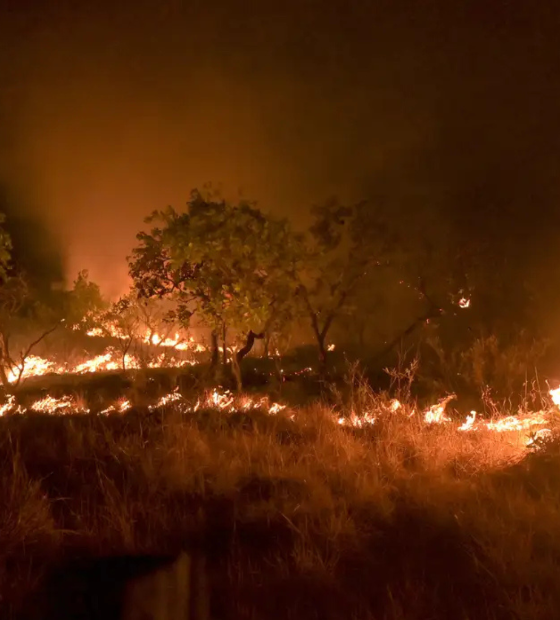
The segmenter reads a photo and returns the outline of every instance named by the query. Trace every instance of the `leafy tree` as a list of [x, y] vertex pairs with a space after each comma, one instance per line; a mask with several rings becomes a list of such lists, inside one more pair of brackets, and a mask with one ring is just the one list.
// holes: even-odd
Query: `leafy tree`
[[[41, 323], [44, 318], [45, 310], [42, 305], [33, 303], [29, 288], [23, 276], [15, 271], [10, 263], [12, 246], [10, 237], [3, 227], [0, 227], [0, 381], [6, 391], [11, 391], [19, 385], [24, 369], [26, 360], [35, 346], [48, 336], [58, 325], [51, 326], [34, 333], [30, 328], [32, 324]], [[21, 332], [27, 332], [28, 340], [23, 344], [19, 341], [14, 345], [15, 335], [21, 336]], [[0, 213], [0, 225], [5, 221], [4, 215]]]
[[[175, 312], [170, 311], [162, 301], [156, 298], [141, 298], [132, 290], [115, 302], [103, 313], [97, 319], [97, 329], [101, 335], [116, 339], [116, 348], [121, 356], [123, 370], [126, 370], [127, 355], [134, 354], [145, 366], [154, 356], [154, 350], [158, 351], [158, 357], [163, 359], [170, 349], [175, 350], [169, 346], [169, 339], [174, 340], [180, 326], [176, 322]], [[175, 344], [180, 344], [182, 340], [178, 340]]]
[[385, 215], [382, 210], [367, 202], [362, 202], [348, 206], [342, 205], [334, 198], [324, 204], [313, 208], [314, 221], [307, 234], [305, 267], [297, 273], [298, 286], [297, 291], [302, 308], [310, 323], [319, 351], [320, 366], [324, 369], [327, 352], [327, 336], [334, 322], [346, 316], [352, 306], [352, 300], [369, 275], [388, 264], [389, 254], [393, 246], [393, 239], [390, 234]]
[[127, 359], [134, 341], [138, 338], [141, 322], [134, 296], [128, 295], [122, 297], [111, 305], [100, 317], [98, 321], [98, 327], [103, 335], [115, 338], [116, 344], [116, 348], [119, 352], [121, 357], [122, 370], [126, 373], [127, 367]]
[[[101, 298], [98, 287], [87, 280], [87, 272], [80, 273], [72, 290], [52, 292], [47, 296], [31, 285], [19, 265], [11, 263], [11, 240], [4, 228], [0, 226], [0, 381], [6, 391], [13, 391], [18, 387], [24, 374], [29, 357], [39, 344], [61, 326], [77, 323], [89, 312], [98, 305]], [[6, 219], [0, 213], [0, 225]]]
[[394, 326], [395, 334], [387, 338], [377, 355], [382, 359], [402, 343], [419, 335], [426, 343], [436, 332], [447, 329], [456, 337], [463, 332], [468, 332], [469, 323], [472, 318], [472, 305], [478, 305], [473, 299], [473, 285], [472, 272], [475, 256], [473, 247], [460, 243], [460, 239], [444, 215], [436, 209], [419, 209], [417, 204], [404, 204], [399, 207], [394, 205], [387, 221], [390, 228], [393, 241], [389, 273], [394, 283], [387, 287], [392, 290], [391, 298], [383, 303], [389, 308], [398, 302], [402, 327]]
[[90, 329], [96, 325], [99, 315], [108, 309], [108, 303], [102, 296], [99, 286], [95, 283], [89, 280], [89, 274], [87, 270], [83, 270], [79, 272], [71, 290], [64, 293], [61, 300], [63, 305], [66, 318], [67, 325], [76, 328], [86, 330]]
[[148, 233], [142, 232], [137, 236], [139, 243], [129, 262], [131, 276], [140, 295], [147, 297], [160, 296], [174, 299], [177, 304], [177, 315], [185, 326], [194, 312], [210, 328], [213, 336], [213, 363], [217, 362], [219, 340], [223, 346], [223, 365], [227, 363], [228, 330], [242, 335], [243, 345], [237, 351], [232, 361], [235, 371], [252, 348], [256, 339], [264, 338], [273, 326], [278, 327], [283, 308], [293, 297], [300, 250], [299, 239], [292, 231], [286, 220], [278, 220], [264, 215], [253, 202], [243, 201], [236, 204], [230, 204], [218, 196], [194, 190], [188, 203], [186, 212], [180, 213], [169, 207], [163, 211], [155, 211], [145, 222], [157, 225]]

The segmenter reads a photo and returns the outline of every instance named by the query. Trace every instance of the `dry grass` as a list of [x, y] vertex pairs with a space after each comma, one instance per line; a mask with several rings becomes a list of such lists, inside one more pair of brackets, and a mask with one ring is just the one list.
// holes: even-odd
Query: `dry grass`
[[556, 618], [560, 595], [555, 584], [560, 578], [560, 482], [556, 475], [560, 454], [553, 445], [530, 457], [517, 436], [489, 432], [461, 433], [445, 425], [427, 426], [407, 409], [391, 414], [381, 400], [361, 394], [360, 406], [385, 411], [375, 425], [362, 429], [339, 426], [331, 410], [320, 406], [269, 416], [264, 412], [232, 413], [204, 410], [187, 416], [171, 409], [142, 415], [87, 417], [22, 416], [0, 419], [0, 576], [0, 595], [7, 617], [42, 617], [32, 603], [50, 569], [66, 557], [118, 553], [165, 553], [192, 546], [200, 539], [209, 558], [216, 618], [380, 618], [389, 620], [438, 618]]

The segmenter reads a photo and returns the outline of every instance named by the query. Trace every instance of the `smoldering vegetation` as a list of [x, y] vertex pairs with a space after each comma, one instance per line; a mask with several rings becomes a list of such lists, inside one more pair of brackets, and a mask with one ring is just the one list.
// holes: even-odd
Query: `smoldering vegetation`
[[[180, 550], [205, 558], [211, 618], [450, 618], [554, 618], [557, 610], [558, 547], [556, 530], [560, 508], [560, 494], [554, 475], [560, 458], [555, 437], [554, 412], [550, 412], [551, 437], [528, 448], [526, 429], [496, 432], [488, 427], [461, 433], [455, 423], [428, 423], [415, 401], [401, 402], [372, 392], [362, 382], [350, 398], [341, 396], [337, 405], [316, 404], [305, 407], [274, 408], [269, 400], [247, 395], [185, 394], [186, 407], [179, 400], [151, 408], [138, 402], [128, 412], [103, 415], [17, 415], [0, 418], [1, 501], [0, 536], [1, 597], [4, 618], [93, 617], [104, 607], [84, 609], [88, 584], [99, 601], [110, 599], [111, 589], [95, 576], [94, 561], [109, 557], [176, 557]], [[120, 575], [117, 561], [113, 567], [114, 587]]]

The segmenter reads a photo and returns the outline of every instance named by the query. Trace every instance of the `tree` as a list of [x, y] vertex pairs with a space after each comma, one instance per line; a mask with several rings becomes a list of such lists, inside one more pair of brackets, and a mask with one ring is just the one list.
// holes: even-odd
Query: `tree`
[[341, 205], [336, 199], [331, 199], [324, 204], [313, 208], [314, 221], [307, 234], [305, 267], [297, 272], [298, 287], [297, 292], [304, 313], [308, 318], [318, 347], [320, 367], [325, 369], [327, 350], [327, 336], [334, 322], [345, 315], [356, 293], [368, 274], [388, 264], [388, 258], [393, 242], [383, 211], [366, 201], [348, 206]]
[[103, 298], [99, 286], [95, 283], [89, 280], [89, 274], [87, 270], [83, 270], [79, 272], [72, 289], [64, 294], [62, 300], [68, 326], [77, 329], [88, 330], [95, 326], [100, 314], [107, 310], [108, 306], [108, 302]]
[[[231, 204], [211, 193], [193, 190], [185, 212], [180, 213], [169, 207], [163, 211], [155, 211], [145, 222], [157, 225], [148, 233], [142, 232], [137, 236], [139, 243], [129, 260], [130, 272], [140, 296], [173, 298], [177, 305], [177, 313], [185, 327], [194, 313], [211, 329], [213, 344], [213, 364], [218, 362], [218, 347], [221, 340], [223, 354], [222, 363], [226, 366], [228, 336], [242, 335], [243, 345], [236, 352], [232, 361], [234, 370], [238, 369], [243, 359], [251, 350], [256, 339], [263, 339], [273, 326], [278, 327], [282, 307], [293, 299], [301, 247], [298, 237], [292, 231], [287, 221], [265, 216], [254, 203], [247, 201]], [[239, 384], [241, 372], [236, 372]]]
[[126, 373], [127, 367], [127, 359], [134, 341], [137, 339], [141, 323], [135, 302], [135, 298], [131, 295], [127, 295], [122, 297], [111, 305], [101, 316], [98, 322], [99, 328], [105, 336], [115, 338], [117, 345], [116, 345], [121, 357], [122, 370]]
[[[0, 381], [7, 392], [11, 391], [18, 386], [23, 375], [26, 361], [32, 350], [53, 331], [58, 325], [51, 325], [32, 334], [24, 344], [13, 345], [15, 335], [21, 335], [22, 331], [29, 332], [31, 324], [41, 323], [44, 318], [45, 312], [44, 306], [34, 303], [29, 288], [23, 275], [17, 272], [10, 263], [12, 246], [10, 237], [3, 227], [0, 227]], [[0, 213], [0, 224], [4, 224], [5, 216]], [[23, 330], [23, 326], [28, 329]]]
[[17, 270], [16, 266], [10, 266], [5, 280], [0, 287], [0, 381], [7, 391], [17, 390], [25, 373], [30, 356], [50, 335], [61, 328], [70, 333], [87, 322], [99, 310], [101, 299], [97, 285], [88, 281], [86, 272], [80, 273], [71, 290], [52, 292], [48, 295], [30, 285], [25, 275]]
[[100, 334], [117, 339], [117, 348], [121, 354], [123, 370], [126, 370], [127, 355], [133, 354], [145, 368], [154, 357], [154, 349], [161, 363], [166, 357], [170, 350], [175, 352], [175, 347], [183, 342], [176, 337], [179, 327], [175, 319], [175, 313], [169, 310], [162, 301], [156, 298], [139, 298], [135, 291], [131, 290], [128, 294], [124, 295], [99, 317], [97, 323]]

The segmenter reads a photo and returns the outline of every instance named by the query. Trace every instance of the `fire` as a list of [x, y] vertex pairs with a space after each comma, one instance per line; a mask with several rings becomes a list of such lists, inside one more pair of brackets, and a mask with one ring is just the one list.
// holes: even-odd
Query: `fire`
[[118, 339], [126, 339], [129, 337], [115, 324], [110, 322], [106, 322], [102, 327], [95, 327], [87, 331], [86, 334], [91, 337], [112, 337]]
[[[152, 411], [171, 405], [180, 413], [186, 414], [198, 411], [201, 407], [218, 410], [227, 414], [240, 411], [263, 410], [274, 416], [287, 409], [287, 405], [276, 402], [270, 402], [268, 396], [256, 397], [249, 395], [236, 395], [229, 391], [216, 388], [206, 394], [193, 404], [188, 402], [177, 389], [160, 397], [157, 402], [148, 408]], [[456, 432], [473, 432], [482, 431], [502, 433], [513, 433], [527, 437], [520, 443], [529, 449], [539, 449], [553, 432], [547, 427], [549, 420], [546, 412], [538, 412], [487, 421], [477, 421], [477, 413], [472, 410], [464, 422], [455, 426]], [[89, 409], [71, 396], [56, 397], [49, 395], [34, 402], [26, 407], [17, 403], [14, 396], [10, 395], [4, 404], [0, 406], [0, 415], [34, 413], [66, 415], [91, 413]], [[415, 407], [408, 405], [404, 405], [395, 398], [383, 404], [375, 405], [374, 411], [367, 411], [359, 415], [353, 413], [347, 418], [341, 417], [337, 419], [339, 425], [363, 428], [375, 424], [380, 415], [404, 415], [410, 418], [415, 414]], [[453, 424], [452, 420], [445, 414], [446, 406], [456, 396], [450, 395], [425, 409], [422, 420], [426, 425], [441, 424]], [[123, 397], [98, 413], [102, 415], [126, 413], [134, 407], [130, 399]], [[289, 417], [295, 419], [295, 411]], [[560, 394], [555, 389], [554, 394]]]
[[160, 347], [176, 349], [178, 351], [188, 351], [203, 352], [208, 349], [200, 343], [196, 343], [193, 337], [191, 337], [187, 340], [183, 339], [177, 331], [173, 336], [165, 336], [156, 332], [147, 332], [144, 337], [143, 341], [148, 344]]
[[86, 332], [87, 335], [91, 337], [102, 337], [105, 335], [103, 329], [97, 327], [91, 329]]
[[39, 413], [59, 413], [65, 410], [77, 413], [87, 413], [90, 411], [81, 407], [80, 407], [76, 401], [70, 396], [64, 396], [60, 398], [56, 398], [51, 396], [47, 396], [33, 403], [30, 408], [33, 411]]
[[487, 429], [497, 432], [514, 431], [524, 431], [529, 429], [533, 426], [547, 424], [548, 420], [544, 415], [535, 414], [534, 415], [525, 417], [513, 416], [509, 416], [498, 420], [494, 422], [489, 422], [485, 425]]
[[165, 335], [149, 329], [142, 333], [138, 333], [136, 329], [131, 333], [126, 333], [116, 324], [112, 322], [105, 322], [103, 326], [89, 329], [85, 334], [91, 337], [110, 337], [121, 340], [137, 340], [149, 345], [166, 348], [176, 349], [178, 351], [182, 351], [203, 352], [207, 351], [207, 347], [201, 343], [195, 341], [192, 335], [187, 339], [181, 337], [180, 332], [175, 332], [174, 336]]
[[471, 300], [468, 298], [462, 297], [458, 302], [459, 307], [464, 309], [470, 307]]
[[[114, 348], [108, 348], [105, 353], [90, 359], [74, 367], [70, 372], [76, 374], [113, 370], [115, 370], [123, 368], [123, 359]], [[124, 364], [126, 368], [138, 367], [138, 362], [132, 355], [126, 354], [124, 357]]]
[[8, 413], [16, 413], [18, 414], [26, 412], [20, 405], [16, 405], [15, 397], [13, 395], [9, 395], [6, 402], [0, 408], [0, 416], [3, 416]]
[[477, 414], [476, 411], [471, 411], [464, 423], [457, 429], [460, 431], [466, 431], [473, 430], [476, 419]]
[[[259, 409], [265, 409], [271, 415], [275, 415], [281, 411], [285, 410], [287, 406], [276, 402], [271, 403], [268, 397], [255, 398], [249, 395], [243, 395], [237, 398], [230, 390], [221, 391], [215, 389], [205, 395], [207, 396], [201, 401], [200, 398], [193, 407], [187, 407], [186, 411], [191, 412], [197, 412], [201, 407], [208, 408], [215, 408], [228, 413], [241, 410], [245, 411]], [[179, 397], [170, 395], [174, 401], [178, 401]]]
[[430, 424], [439, 424], [449, 422], [452, 420], [445, 415], [445, 410], [448, 403], [452, 400], [456, 398], [454, 394], [448, 396], [435, 405], [433, 405], [427, 409], [424, 413], [424, 419], [425, 423]]
[[552, 437], [552, 432], [549, 428], [545, 428], [537, 431], [530, 436], [526, 446], [530, 448], [537, 448], [541, 447], [540, 444], [544, 441], [550, 440]]
[[159, 408], [167, 405], [174, 402], [182, 401], [183, 397], [176, 389], [174, 392], [165, 395], [160, 398], [157, 403], [156, 406], [151, 408]]
[[124, 413], [132, 408], [132, 403], [127, 399], [120, 399], [116, 405], [112, 405], [101, 411], [100, 414], [104, 415], [115, 412]]
[[552, 399], [552, 401], [559, 409], [560, 407], [560, 387], [557, 387], [559, 388], [549, 390], [549, 393]]
[[61, 372], [62, 368], [52, 361], [34, 355], [30, 355], [25, 360], [23, 364], [23, 370], [19, 367], [11, 370], [8, 375], [8, 379], [10, 383], [17, 382], [20, 377], [20, 371], [21, 369], [21, 379], [25, 379], [34, 376], [42, 376], [48, 374]]

